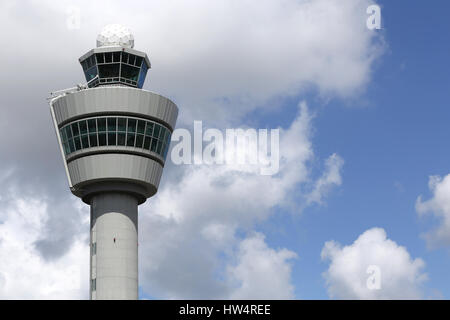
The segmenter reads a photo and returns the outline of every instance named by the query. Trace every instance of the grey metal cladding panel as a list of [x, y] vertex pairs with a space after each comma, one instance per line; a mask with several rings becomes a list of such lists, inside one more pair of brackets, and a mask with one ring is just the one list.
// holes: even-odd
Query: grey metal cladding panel
[[53, 102], [55, 114], [55, 117], [58, 124], [60, 123], [59, 120], [60, 119], [66, 118], [68, 116], [67, 111], [68, 110], [67, 105], [67, 99], [63, 99], [63, 97], [60, 97]]
[[55, 114], [58, 124], [74, 118], [78, 118], [97, 113], [109, 113], [113, 112], [141, 114], [146, 115], [151, 118], [159, 119], [169, 125], [173, 129], [175, 125], [178, 114], [178, 108], [172, 101], [160, 95], [145, 90], [126, 87], [101, 87], [97, 88], [87, 89], [81, 91], [69, 94], [58, 99], [54, 102]]
[[126, 154], [97, 154], [76, 159], [68, 163], [68, 169], [74, 186], [80, 183], [86, 182], [90, 180], [117, 179], [136, 180], [145, 184], [152, 184], [157, 190], [162, 174], [163, 168], [158, 162], [141, 156]]

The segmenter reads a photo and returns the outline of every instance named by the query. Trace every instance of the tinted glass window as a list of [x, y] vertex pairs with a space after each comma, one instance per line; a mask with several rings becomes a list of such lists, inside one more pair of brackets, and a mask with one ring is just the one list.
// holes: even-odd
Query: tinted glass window
[[138, 134], [137, 133], [136, 138], [135, 147], [140, 148], [142, 148], [143, 141], [144, 137], [144, 135]]
[[113, 62], [120, 62], [120, 52], [114, 52], [113, 55]]
[[140, 88], [142, 88], [146, 77], [147, 71], [147, 64], [144, 62], [142, 65], [139, 77], [138, 86]]
[[102, 53], [98, 53], [96, 54], [97, 62], [100, 63], [104, 63], [104, 54]]
[[151, 122], [147, 122], [146, 131], [146, 133], [145, 134], [149, 136], [152, 136], [153, 132], [153, 130], [154, 124]]
[[69, 146], [71, 154], [72, 153], [75, 151], [75, 146], [72, 138], [71, 140], [70, 138], [69, 142]]
[[88, 68], [87, 63], [87, 61], [85, 60], [81, 62], [81, 63], [83, 70], [86, 70]]
[[94, 66], [90, 68], [86, 71], [85, 72], [85, 77], [87, 81], [89, 81], [96, 77], [97, 75], [97, 66]]
[[125, 135], [125, 133], [121, 133], [119, 132], [117, 136], [117, 144], [120, 146], [125, 146], [126, 133]]
[[78, 136], [79, 134], [79, 132], [78, 123], [74, 123], [70, 126], [72, 127], [72, 132], [74, 136]]
[[99, 132], [98, 137], [99, 146], [105, 146], [106, 144], [106, 133], [100, 133]]
[[97, 138], [97, 134], [91, 134], [89, 135], [90, 147], [94, 147], [98, 146]]
[[89, 132], [92, 133], [96, 132], [97, 131], [96, 120], [97, 119], [89, 119], [88, 122]]
[[146, 136], [144, 140], [144, 143], [143, 148], [147, 150], [151, 149], [150, 148], [150, 146], [151, 138], [147, 136]]
[[159, 154], [161, 153], [162, 143], [161, 141], [158, 141], [157, 148], [156, 152]]
[[85, 148], [89, 148], [89, 143], [88, 136], [86, 135], [82, 135], [81, 138], [82, 147], [83, 149]]
[[108, 145], [116, 145], [116, 133], [108, 133]]
[[165, 144], [163, 148], [163, 158], [165, 159], [167, 155], [169, 144]]
[[136, 64], [135, 63], [136, 56], [135, 55], [131, 55], [130, 53], [129, 57], [128, 64], [132, 65]]
[[75, 137], [74, 139], [75, 147], [76, 150], [80, 150], [81, 148], [81, 142], [79, 137]]
[[121, 117], [103, 117], [77, 121], [71, 123], [60, 129], [60, 135], [63, 149], [65, 154], [68, 155], [78, 150], [100, 146], [124, 146], [141, 149], [154, 152], [165, 158], [168, 150], [170, 138], [170, 133], [168, 129], [151, 121], [140, 119]]
[[118, 131], [123, 132], [127, 131], [126, 130], [126, 118], [118, 118]]
[[145, 121], [139, 120], [138, 122], [137, 129], [137, 133], [144, 134], [145, 126]]
[[150, 150], [153, 152], [156, 152], [157, 142], [157, 140], [156, 139], [152, 139], [151, 146]]
[[113, 63], [115, 64], [110, 64], [98, 65], [99, 71], [99, 77], [102, 78], [108, 78], [117, 77], [119, 76], [119, 72], [120, 64], [118, 63]]
[[87, 132], [87, 124], [85, 120], [83, 120], [79, 122], [79, 127], [81, 134], [86, 134]]
[[108, 131], [110, 132], [114, 131], [115, 133], [116, 129], [116, 118], [109, 118], [107, 119], [108, 127]]
[[106, 119], [104, 118], [99, 118], [98, 120], [97, 118], [98, 130], [99, 132], [103, 132], [106, 131]]
[[167, 142], [168, 138], [170, 134], [169, 130], [167, 130], [166, 128], [164, 129], [165, 133], [164, 141]]
[[112, 52], [106, 52], [108, 53], [104, 53], [105, 63], [111, 63], [112, 61]]
[[125, 78], [131, 80], [136, 81], [138, 80], [139, 72], [139, 68], [123, 64], [122, 63], [122, 67], [121, 76]]
[[136, 56], [135, 65], [138, 67], [140, 67], [142, 63], [143, 59], [142, 57]]
[[66, 142], [67, 140], [66, 130], [61, 129], [60, 131], [60, 135], [62, 142]]
[[63, 148], [65, 155], [68, 155], [70, 152], [69, 146], [67, 142], [63, 143]]
[[124, 52], [122, 52], [122, 62], [124, 63], [128, 63], [128, 59], [129, 57], [128, 53]]
[[136, 129], [136, 120], [134, 119], [128, 119], [128, 133], [135, 133]]
[[157, 138], [159, 137], [160, 129], [161, 127], [159, 125], [155, 124], [154, 133], [153, 132], [153, 137]]
[[68, 139], [72, 138], [72, 135], [71, 126], [66, 126], [65, 130], [66, 132], [67, 137]]
[[83, 61], [81, 63], [89, 87], [95, 87], [99, 85], [118, 82], [135, 87], [142, 88], [144, 83], [147, 72], [147, 64], [143, 57], [128, 53], [119, 51], [108, 52], [92, 54], [92, 55]]
[[93, 66], [92, 61], [92, 60], [93, 59], [89, 58], [86, 60], [87, 64], [87, 68], [89, 68]]
[[134, 146], [135, 134], [128, 133], [127, 136], [127, 144], [125, 145], [130, 146]]

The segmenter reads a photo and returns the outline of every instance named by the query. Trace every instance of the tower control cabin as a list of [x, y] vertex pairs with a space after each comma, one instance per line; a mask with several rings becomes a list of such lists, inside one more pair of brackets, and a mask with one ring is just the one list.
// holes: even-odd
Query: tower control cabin
[[151, 62], [145, 53], [134, 49], [134, 38], [128, 29], [119, 25], [109, 25], [104, 28], [97, 39], [97, 48], [90, 50], [79, 59], [87, 81], [86, 85], [53, 93], [50, 102], [50, 107], [71, 191], [91, 207], [90, 248], [90, 299], [138, 299], [138, 205], [143, 203], [157, 192], [169, 146], [171, 134], [174, 129], [179, 109], [172, 101], [160, 95], [142, 89]]

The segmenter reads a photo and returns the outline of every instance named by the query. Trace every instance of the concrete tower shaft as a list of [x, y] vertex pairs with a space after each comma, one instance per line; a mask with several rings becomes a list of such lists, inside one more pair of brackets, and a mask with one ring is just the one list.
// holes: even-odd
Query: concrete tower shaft
[[138, 203], [136, 198], [128, 194], [118, 192], [100, 193], [91, 198], [91, 272], [92, 276], [91, 283], [91, 299], [138, 299], [138, 248], [137, 244], [138, 240]]
[[175, 126], [178, 113], [178, 108], [172, 101], [160, 95], [141, 89], [147, 73], [150, 63], [146, 54], [131, 48], [134, 43], [134, 38], [121, 28], [115, 27], [103, 33], [100, 43], [106, 45], [91, 50], [79, 59], [89, 85], [53, 97], [50, 103], [51, 111], [71, 191], [75, 195], [91, 206], [91, 254], [90, 295], [91, 299], [138, 299], [138, 205], [143, 203], [157, 192], [170, 142], [170, 138]]

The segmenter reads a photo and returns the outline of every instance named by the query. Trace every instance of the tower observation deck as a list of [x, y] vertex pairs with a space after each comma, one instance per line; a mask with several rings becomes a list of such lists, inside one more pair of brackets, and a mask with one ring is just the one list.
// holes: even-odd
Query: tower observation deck
[[97, 38], [97, 47], [89, 51], [79, 59], [87, 81], [86, 85], [52, 94], [50, 108], [70, 187], [72, 193], [90, 206], [90, 299], [138, 299], [138, 207], [157, 192], [165, 161], [178, 113], [178, 108], [171, 100], [155, 93], [142, 89], [148, 70], [152, 67], [146, 53], [134, 49], [134, 37], [128, 29], [119, 25], [109, 25], [104, 28]]

